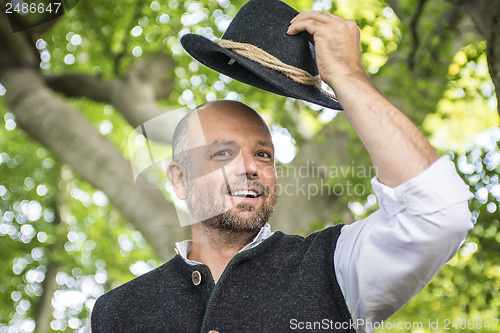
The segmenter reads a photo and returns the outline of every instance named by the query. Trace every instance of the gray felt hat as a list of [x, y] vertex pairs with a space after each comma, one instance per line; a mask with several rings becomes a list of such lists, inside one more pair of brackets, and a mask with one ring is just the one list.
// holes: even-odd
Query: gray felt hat
[[[310, 41], [312, 36], [305, 31], [292, 36], [286, 35], [291, 20], [299, 13], [294, 9], [280, 0], [250, 0], [241, 9], [234, 18], [220, 41], [212, 41], [204, 37], [194, 34], [187, 34], [181, 37], [181, 44], [190, 55], [205, 65], [217, 71], [240, 81], [277, 94], [307, 101], [333, 109], [342, 110], [342, 107], [337, 100], [321, 89], [315, 57], [314, 47]], [[296, 71], [306, 75], [310, 82], [306, 84], [294, 76]], [[291, 68], [292, 74], [286, 70], [282, 71], [280, 67]]]

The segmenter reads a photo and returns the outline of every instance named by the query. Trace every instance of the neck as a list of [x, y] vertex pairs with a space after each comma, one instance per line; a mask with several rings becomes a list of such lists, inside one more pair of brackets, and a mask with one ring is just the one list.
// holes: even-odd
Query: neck
[[244, 232], [220, 230], [208, 227], [202, 223], [197, 223], [192, 225], [193, 246], [191, 251], [188, 255], [188, 259], [197, 261], [207, 265], [210, 269], [215, 282], [217, 282], [222, 273], [229, 262], [240, 250], [250, 243], [259, 231], [244, 231]]

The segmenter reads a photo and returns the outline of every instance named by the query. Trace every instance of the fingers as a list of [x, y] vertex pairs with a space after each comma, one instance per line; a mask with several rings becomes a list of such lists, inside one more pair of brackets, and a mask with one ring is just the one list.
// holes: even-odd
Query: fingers
[[359, 72], [364, 75], [364, 70], [361, 62], [360, 31], [355, 21], [342, 18], [333, 14], [311, 11], [299, 13], [292, 19], [288, 28], [287, 34], [294, 35], [300, 32], [305, 31], [311, 34], [312, 40], [315, 47], [316, 61], [321, 78], [335, 90], [340, 85], [347, 79], [360, 76]]
[[348, 20], [332, 14], [322, 12], [314, 11], [307, 11], [300, 13], [291, 20], [290, 25], [287, 32], [289, 35], [293, 35], [299, 32], [303, 31], [307, 31], [312, 35], [319, 30], [321, 26], [326, 25], [330, 26], [330, 29], [337, 29], [341, 27], [356, 25], [354, 21]]
[[302, 31], [308, 31], [312, 36], [319, 28], [320, 22], [310, 19], [306, 19], [308, 20], [303, 20], [297, 21], [293, 23], [288, 27], [287, 34], [292, 35], [294, 35]]
[[318, 29], [320, 24], [326, 24], [329, 22], [331, 14], [315, 11], [307, 11], [300, 13], [291, 20], [290, 25], [287, 32], [290, 35], [294, 35], [302, 31], [308, 31], [312, 36]]
[[313, 19], [318, 21], [322, 23], [328, 23], [331, 18], [331, 16], [339, 18], [341, 17], [335, 16], [335, 15], [317, 11], [306, 11], [300, 13], [293, 18], [290, 23], [294, 23], [298, 21], [310, 19]]

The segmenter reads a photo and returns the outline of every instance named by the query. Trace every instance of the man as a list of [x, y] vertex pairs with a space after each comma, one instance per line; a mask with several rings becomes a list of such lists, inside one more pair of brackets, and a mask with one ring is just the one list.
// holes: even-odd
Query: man
[[176, 244], [179, 255], [164, 265], [106, 294], [97, 301], [93, 311], [92, 328], [94, 332], [128, 331], [161, 332], [283, 332], [292, 330], [348, 332], [356, 330], [370, 332], [413, 297], [455, 253], [472, 225], [467, 203], [471, 195], [449, 161], [439, 157], [419, 130], [372, 86], [361, 64], [359, 30], [355, 23], [327, 13], [302, 12], [292, 20], [287, 33], [291, 35], [307, 30], [313, 37], [320, 76], [335, 92], [348, 118], [366, 147], [377, 170], [377, 177], [371, 181], [382, 208], [366, 219], [347, 226], [332, 227], [304, 238], [271, 232], [267, 222], [276, 202], [276, 175], [274, 167], [274, 149], [268, 127], [255, 111], [238, 102], [220, 101], [206, 104], [189, 114], [176, 130], [174, 149], [175, 161], [168, 166], [167, 174], [178, 197], [186, 201], [192, 225], [193, 240]]

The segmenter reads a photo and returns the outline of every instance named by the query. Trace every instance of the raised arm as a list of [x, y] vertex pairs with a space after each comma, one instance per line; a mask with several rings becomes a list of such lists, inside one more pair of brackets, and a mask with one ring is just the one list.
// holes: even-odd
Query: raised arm
[[361, 63], [360, 32], [355, 22], [331, 14], [319, 12], [302, 12], [292, 20], [288, 31], [290, 35], [306, 30], [313, 36], [316, 52], [316, 58], [321, 79], [333, 89], [343, 107], [348, 118], [371, 156], [372, 162], [376, 168], [379, 181], [388, 186], [394, 187], [418, 175], [438, 159], [438, 155], [417, 127], [397, 108], [384, 97], [371, 83]]
[[344, 108], [346, 114], [368, 151], [377, 170], [377, 179], [371, 179], [381, 209], [365, 219], [343, 227], [334, 255], [335, 273], [353, 320], [362, 320], [359, 332], [371, 332], [375, 329], [369, 323], [380, 323], [400, 308], [426, 285], [443, 265], [453, 256], [473, 225], [467, 202], [472, 196], [466, 185], [458, 175], [452, 162], [444, 158], [437, 161], [438, 155], [415, 125], [372, 86], [361, 64], [359, 30], [355, 23], [327, 13], [303, 12], [295, 17], [289, 28], [289, 35], [306, 30], [314, 37], [318, 67], [322, 79], [333, 89]]

